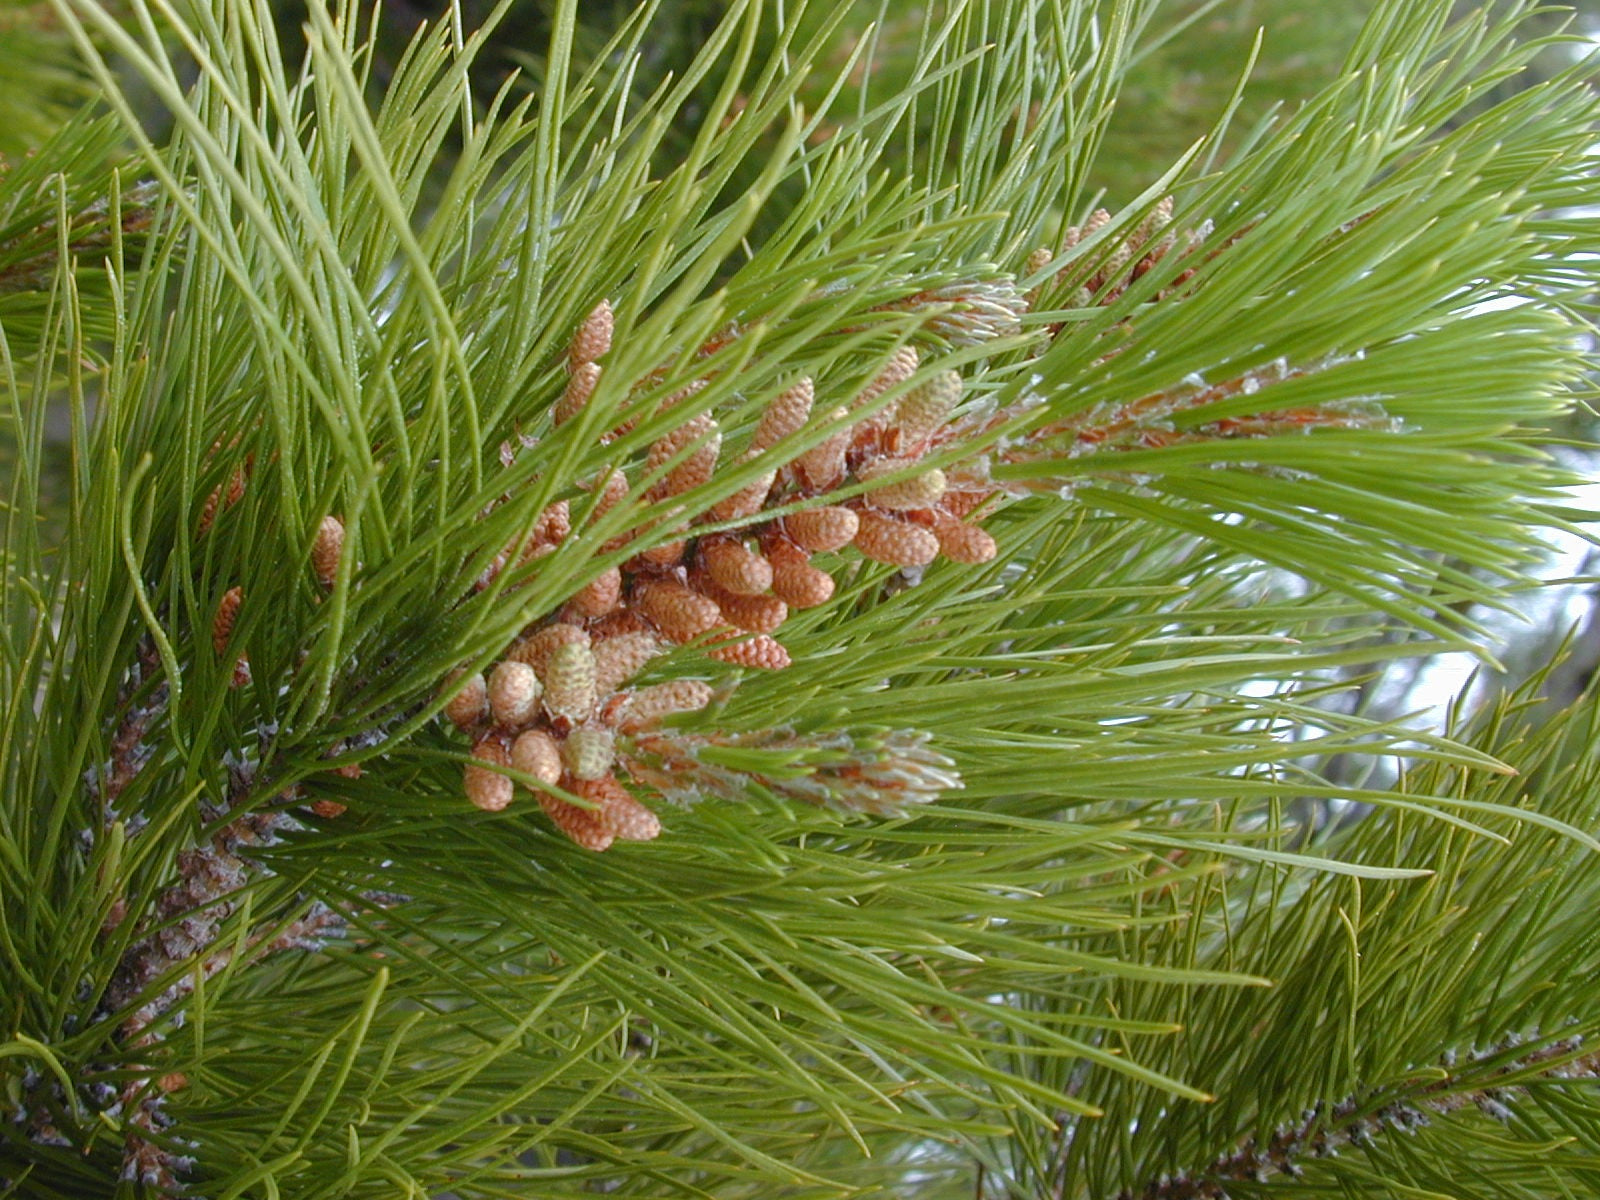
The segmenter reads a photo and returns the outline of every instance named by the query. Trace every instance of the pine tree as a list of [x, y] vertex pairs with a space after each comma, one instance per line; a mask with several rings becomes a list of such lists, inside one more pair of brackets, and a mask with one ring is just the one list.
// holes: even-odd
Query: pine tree
[[[1545, 531], [1578, 521], [1540, 438], [1586, 391], [1598, 227], [1587, 214], [1597, 104], [1579, 67], [1496, 91], [1552, 44], [1524, 3], [1456, 16], [1442, 0], [1378, 3], [1333, 84], [1281, 119], [1230, 131], [1226, 105], [1203, 138], [1133, 195], [1098, 197], [1096, 160], [1123, 81], [1160, 28], [1154, 0], [963, 0], [858, 26], [852, 5], [734, 3], [685, 71], [636, 86], [655, 14], [643, 5], [597, 53], [576, 56], [577, 4], [558, 4], [536, 87], [474, 93], [474, 62], [490, 35], [449, 12], [376, 80], [371, 14], [353, 1], [307, 7], [304, 62], [286, 60], [265, 4], [58, 1], [53, 11], [103, 98], [0, 174], [0, 393], [15, 458], [4, 524], [0, 827], [0, 1183], [19, 1197], [973, 1196], [1029, 1198], [1580, 1196], [1600, 1182], [1600, 1108], [1594, 1103], [1600, 783], [1594, 700], [1529, 724], [1538, 682], [1440, 731], [1340, 710], [1351, 669], [1488, 644], [1474, 614], [1525, 587]], [[46, 422], [70, 423], [60, 526], [47, 521]], [[1365, 785], [1330, 774], [1333, 759], [1375, 767]]]

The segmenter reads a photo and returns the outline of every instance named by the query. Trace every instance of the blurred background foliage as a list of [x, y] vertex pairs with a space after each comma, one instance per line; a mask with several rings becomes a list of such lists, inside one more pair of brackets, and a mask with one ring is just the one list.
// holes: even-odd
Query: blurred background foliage
[[76, 106], [89, 97], [88, 85], [75, 66], [75, 57], [59, 30], [48, 3], [0, 0], [0, 157], [8, 158], [34, 151], [48, 139]]
[[[1126, 80], [1094, 180], [1114, 208], [1132, 198], [1210, 129], [1248, 68], [1249, 74], [1235, 124], [1235, 142], [1276, 111], [1303, 102], [1331, 79], [1374, 5], [1374, 0], [1172, 0], [1147, 36], [1147, 44]], [[645, 94], [686, 65], [728, 7], [724, 0], [657, 0], [634, 89]], [[897, 60], [909, 67], [927, 4], [856, 0], [827, 68], [842, 65], [862, 38], [876, 29], [880, 62], [872, 86], [880, 92], [893, 89]], [[512, 71], [536, 88], [542, 69], [540, 53], [548, 41], [553, 0], [516, 0], [496, 31], [476, 85], [486, 101]], [[638, 0], [594, 0], [583, 7], [575, 44], [580, 61], [601, 54], [612, 35], [643, 6]], [[374, 77], [381, 84], [396, 57], [420, 25], [436, 19], [442, 5], [392, 0], [381, 11], [381, 40], [389, 61], [379, 63]], [[1551, 33], [1572, 19], [1584, 30], [1600, 30], [1600, 0], [1580, 0], [1545, 13], [1541, 21]], [[1571, 46], [1550, 47], [1526, 77], [1486, 92], [1487, 101], [1569, 65]], [[287, 44], [298, 43], [300, 21], [295, 0], [274, 0]], [[470, 0], [462, 5], [470, 29], [494, 10], [492, 0]], [[857, 72], [852, 85], [865, 82]]]
[[[1113, 202], [1124, 202], [1204, 134], [1250, 67], [1235, 127], [1237, 137], [1279, 108], [1300, 103], [1331, 78], [1374, 3], [1369, 0], [1171, 0], [1127, 79], [1099, 167], [1099, 183]], [[90, 93], [46, 1], [0, 0], [0, 155], [13, 156], [37, 149]], [[601, 55], [614, 33], [644, 8], [651, 9], [651, 30], [633, 86], [642, 95], [683, 70], [728, 7], [723, 0], [591, 0], [580, 10], [575, 49], [580, 62]], [[475, 84], [486, 102], [513, 72], [537, 88], [554, 0], [513, 0], [480, 60]], [[857, 0], [841, 28], [832, 66], [845, 60], [858, 40], [876, 26], [882, 76], [893, 74], [896, 57], [910, 61], [926, 5]], [[441, 17], [445, 4], [387, 0], [377, 14], [380, 53], [371, 78], [381, 88], [416, 29]], [[1580, 0], [1551, 10], [1541, 19], [1552, 32], [1571, 19], [1585, 32], [1600, 31], [1600, 0]], [[303, 0], [272, 0], [286, 49], [299, 53], [304, 17]], [[1570, 61], [1571, 45], [1552, 47], [1514, 87], [1548, 75]], [[489, 0], [463, 0], [463, 29], [473, 29], [497, 6]], [[874, 80], [880, 89], [894, 80]]]

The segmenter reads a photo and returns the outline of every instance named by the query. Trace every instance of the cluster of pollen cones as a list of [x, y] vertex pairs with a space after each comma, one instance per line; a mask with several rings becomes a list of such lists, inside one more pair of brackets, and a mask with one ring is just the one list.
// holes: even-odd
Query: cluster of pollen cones
[[552, 821], [576, 843], [590, 850], [606, 850], [614, 840], [652, 840], [661, 830], [655, 814], [631, 795], [615, 776], [618, 737], [655, 727], [665, 716], [706, 706], [712, 695], [709, 685], [693, 679], [625, 689], [622, 685], [664, 648], [657, 638], [644, 630], [598, 637], [577, 624], [556, 621], [521, 639], [489, 674], [452, 678], [445, 712], [453, 723], [474, 738], [473, 763], [464, 768], [463, 787], [470, 802], [487, 811], [503, 810], [513, 800], [513, 780], [497, 768], [510, 768], [543, 785], [535, 794]]
[[[1072, 289], [1068, 297], [1073, 307], [1113, 304], [1132, 285], [1179, 245], [1179, 238], [1172, 228], [1173, 198], [1167, 195], [1125, 237], [1113, 243], [1102, 255], [1081, 254], [1072, 257], [1054, 273], [1054, 286]], [[1083, 224], [1067, 227], [1058, 250], [1041, 247], [1031, 252], [1025, 265], [1028, 276], [1036, 275], [1060, 257], [1073, 251], [1111, 224], [1113, 219], [1108, 209], [1096, 209]], [[1184, 254], [1192, 252], [1204, 238], [1199, 231], [1186, 232]], [[1193, 268], [1182, 270], [1162, 294], [1187, 282], [1194, 274]], [[1028, 297], [1030, 305], [1038, 303], [1042, 289], [1035, 289]], [[1060, 331], [1061, 325], [1051, 327], [1052, 334]]]
[[[986, 563], [998, 552], [993, 538], [975, 522], [995, 492], [976, 470], [967, 475], [924, 462], [960, 433], [961, 375], [949, 369], [918, 380], [919, 354], [905, 345], [851, 402], [818, 415], [814, 381], [799, 377], [768, 402], [740, 455], [724, 461], [722, 431], [711, 415], [697, 412], [651, 444], [643, 468], [644, 500], [657, 505], [711, 482], [730, 462], [749, 482], [585, 585], [546, 622], [529, 628], [487, 678], [450, 681], [449, 717], [477, 740], [463, 783], [469, 799], [482, 808], [500, 809], [512, 800], [512, 780], [494, 768], [507, 766], [593, 805], [586, 808], [541, 790], [539, 800], [558, 826], [581, 845], [602, 850], [615, 839], [653, 838], [658, 824], [616, 778], [615, 738], [710, 700], [707, 685], [687, 680], [634, 691], [618, 690], [651, 659], [672, 646], [695, 643], [717, 662], [754, 669], [783, 669], [791, 656], [775, 635], [793, 610], [819, 606], [834, 596], [835, 580], [822, 559], [852, 548], [870, 560], [902, 568], [921, 568], [941, 556], [962, 563]], [[613, 330], [613, 310], [603, 301], [581, 323], [568, 349], [568, 383], [554, 413], [558, 425], [578, 418], [599, 385]], [[571, 506], [560, 500], [541, 513], [526, 541], [503, 552], [479, 582], [487, 587], [506, 565], [548, 555], [572, 533]], [[588, 508], [594, 521], [634, 494], [634, 484], [621, 469], [584, 485], [599, 496]], [[612, 539], [602, 549], [612, 555], [651, 530], [640, 527]], [[798, 451], [804, 430], [826, 433]]]
[[[240, 687], [251, 680], [249, 656], [232, 648], [233, 633], [244, 599], [244, 589], [236, 584], [224, 593], [213, 616], [211, 635], [214, 650], [219, 657], [231, 660], [232, 672], [230, 687]], [[337, 517], [329, 515], [322, 518], [313, 539], [309, 557], [317, 581], [325, 591], [333, 587], [344, 550], [346, 528]], [[209, 532], [221, 490], [213, 492], [202, 514], [200, 534]], [[243, 491], [243, 482], [238, 482], [238, 495], [233, 494], [234, 484], [230, 483], [228, 505], [235, 503]]]

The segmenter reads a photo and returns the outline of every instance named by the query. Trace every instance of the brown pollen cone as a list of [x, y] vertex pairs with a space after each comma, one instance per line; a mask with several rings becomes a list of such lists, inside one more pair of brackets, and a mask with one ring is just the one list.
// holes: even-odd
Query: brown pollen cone
[[623, 580], [621, 570], [613, 565], [573, 595], [565, 607], [573, 616], [585, 620], [596, 619], [609, 613], [617, 607], [621, 598]]
[[[586, 491], [593, 492], [598, 490], [599, 496], [589, 518], [590, 522], [597, 520], [621, 503], [627, 496], [629, 489], [629, 481], [621, 470], [611, 469], [605, 475], [603, 479], [591, 480], [581, 485]], [[608, 543], [606, 549], [616, 548]]]
[[[843, 479], [848, 451], [853, 438], [853, 429], [846, 424], [816, 446], [796, 457], [793, 466], [802, 482], [811, 490], [819, 492], [835, 487]], [[837, 407], [829, 416], [830, 425], [848, 421], [848, 411]]]
[[[487, 685], [481, 673], [473, 673], [461, 690], [451, 697], [444, 707], [445, 714], [458, 729], [465, 731], [487, 718], [488, 712]], [[451, 673], [447, 680], [446, 687], [458, 680], [464, 672], [459, 670]]]
[[560, 500], [552, 503], [542, 510], [531, 531], [529, 543], [530, 549], [524, 556], [524, 560], [531, 556], [532, 548], [545, 545], [554, 545], [565, 539], [571, 531], [570, 512], [570, 503], [566, 500]]
[[[468, 799], [477, 807], [486, 811], [500, 811], [507, 807], [513, 798], [514, 786], [510, 779], [489, 767], [467, 764], [463, 771], [463, 789]], [[509, 752], [499, 738], [490, 737], [479, 741], [472, 749], [473, 757], [485, 763], [500, 766], [510, 766]]]
[[654, 473], [688, 449], [689, 453], [649, 489], [649, 497], [654, 500], [677, 495], [707, 483], [714, 473], [720, 452], [720, 437], [717, 424], [708, 414], [701, 413], [687, 419], [677, 428], [652, 444], [647, 461], [647, 469]]
[[322, 519], [312, 547], [311, 559], [317, 579], [326, 588], [332, 588], [336, 577], [345, 537], [345, 527], [336, 517], [329, 515]]
[[802, 429], [810, 417], [814, 400], [814, 388], [810, 378], [804, 378], [778, 395], [763, 413], [751, 442], [752, 450], [759, 451], [767, 449]]
[[614, 314], [609, 301], [602, 299], [579, 325], [569, 346], [568, 357], [569, 371], [575, 371], [583, 365], [591, 363], [608, 352], [611, 347], [614, 328]]
[[572, 792], [596, 804], [602, 826], [616, 838], [633, 841], [646, 841], [654, 839], [661, 831], [659, 819], [653, 811], [639, 801], [610, 774], [592, 780], [573, 780]]
[[977, 525], [967, 523], [940, 511], [935, 514], [933, 531], [938, 540], [940, 552], [951, 561], [968, 564], [979, 564], [991, 561], [998, 554], [998, 547], [993, 537]]
[[685, 539], [680, 538], [652, 546], [640, 552], [632, 562], [635, 566], [642, 567], [666, 568], [678, 565], [682, 562], [687, 549], [687, 543]]
[[939, 554], [939, 541], [932, 532], [889, 514], [867, 509], [860, 512], [861, 525], [853, 544], [864, 556], [879, 562], [903, 568], [926, 565]]
[[766, 545], [767, 556], [773, 567], [772, 593], [792, 608], [803, 609], [817, 606], [831, 599], [835, 589], [835, 581], [829, 573], [811, 564], [808, 552], [783, 539], [774, 537]]
[[758, 634], [745, 640], [718, 645], [707, 652], [711, 658], [724, 663], [762, 670], [780, 670], [790, 665], [791, 659], [786, 648], [767, 634]]
[[226, 653], [242, 602], [242, 587], [235, 586], [227, 590], [220, 601], [213, 620], [211, 634], [215, 651], [220, 657]]
[[595, 675], [597, 696], [607, 696], [640, 671], [649, 661], [662, 653], [663, 647], [653, 632], [642, 630], [619, 633], [604, 637], [596, 637], [592, 646], [595, 659]]
[[[219, 485], [210, 492], [202, 507], [197, 528], [197, 535], [203, 535], [209, 531], [220, 508], [228, 508], [239, 502], [244, 496], [253, 466], [254, 454], [246, 456], [245, 462], [234, 468], [226, 484]], [[220, 442], [213, 447], [213, 454], [222, 447]]]
[[561, 396], [556, 403], [553, 416], [555, 424], [560, 425], [573, 419], [580, 414], [594, 393], [602, 373], [601, 367], [592, 361], [576, 366], [569, 378]]
[[858, 533], [860, 518], [854, 510], [838, 506], [825, 506], [789, 514], [783, 518], [783, 530], [800, 547], [813, 552], [826, 552], [838, 550], [850, 544]]
[[725, 620], [742, 630], [757, 633], [773, 633], [788, 617], [788, 605], [776, 595], [740, 595], [723, 591], [711, 580], [705, 580], [705, 589], [718, 606]]
[[[734, 521], [753, 517], [760, 513], [765, 504], [776, 478], [776, 471], [769, 470], [762, 473], [755, 481], [714, 505], [711, 510], [712, 517], [718, 521]], [[750, 461], [756, 452], [750, 452], [743, 457], [742, 461]]]
[[[941, 470], [933, 468], [912, 476], [899, 478], [875, 488], [866, 494], [866, 500], [877, 507], [893, 511], [905, 511], [930, 507], [941, 499], [946, 489], [946, 478]], [[861, 480], [866, 482], [903, 473], [916, 465], [912, 460], [884, 458], [859, 473]]]
[[542, 729], [531, 729], [520, 734], [512, 744], [510, 763], [513, 768], [537, 779], [546, 784], [553, 785], [558, 782], [563, 769], [559, 744], [550, 733]]
[[[212, 637], [213, 645], [219, 657], [226, 657], [232, 634], [242, 602], [242, 589], [236, 586], [227, 591], [220, 602], [212, 624]], [[229, 688], [239, 688], [251, 681], [249, 658], [241, 653], [235, 657]]]
[[[914, 347], [907, 345], [900, 347], [892, 354], [878, 374], [863, 389], [854, 402], [857, 409], [866, 407], [892, 388], [904, 383], [914, 375], [920, 362], [920, 356]], [[887, 413], [881, 412], [876, 416], [879, 421], [886, 420]], [[894, 410], [890, 405], [889, 412]]]
[[543, 689], [537, 673], [527, 664], [513, 660], [507, 660], [498, 664], [493, 670], [487, 682], [486, 691], [490, 709], [496, 721], [503, 725], [518, 726], [528, 724], [536, 718]]
[[[571, 840], [582, 848], [596, 852], [603, 852], [611, 846], [616, 835], [607, 828], [599, 811], [584, 808], [547, 793], [542, 793], [537, 797], [541, 808], [554, 824]], [[565, 777], [561, 786], [566, 790], [577, 795], [575, 786], [581, 782]]]
[[634, 607], [651, 622], [669, 641], [680, 644], [689, 642], [721, 626], [724, 621], [719, 608], [713, 600], [680, 584], [667, 580], [648, 580], [637, 587], [633, 599]]
[[740, 539], [729, 537], [709, 537], [699, 540], [698, 557], [710, 577], [725, 591], [741, 596], [755, 596], [768, 591], [772, 582], [772, 566], [763, 556], [748, 549]]

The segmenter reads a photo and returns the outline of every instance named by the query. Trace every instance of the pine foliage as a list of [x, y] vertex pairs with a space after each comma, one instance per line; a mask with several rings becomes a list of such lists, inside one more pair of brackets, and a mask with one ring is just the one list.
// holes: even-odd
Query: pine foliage
[[[1227, 115], [1159, 178], [1098, 208], [1096, 155], [1130, 66], [1162, 28], [1153, 1], [962, 0], [860, 28], [853, 5], [732, 3], [688, 68], [641, 95], [633, 76], [657, 15], [643, 4], [598, 54], [575, 56], [576, 4], [559, 5], [535, 90], [511, 80], [484, 106], [471, 81], [488, 34], [447, 13], [376, 86], [370, 13], [351, 1], [307, 8], [304, 61], [286, 61], [265, 4], [58, 1], [54, 9], [105, 100], [0, 179], [0, 394], [17, 457], [5, 513], [0, 726], [0, 973], [6, 981], [0, 1179], [17, 1196], [393, 1197], [974, 1195], [1026, 1198], [1586, 1194], [1600, 1165], [1592, 1053], [1597, 772], [1592, 701], [1530, 730], [1524, 693], [1442, 734], [1328, 704], [1350, 671], [1453, 648], [1491, 654], [1473, 612], [1510, 602], [1551, 529], [1576, 520], [1539, 437], [1585, 390], [1596, 225], [1587, 215], [1596, 102], [1578, 67], [1514, 92], [1493, 91], [1545, 47], [1520, 3], [1455, 17], [1443, 1], [1378, 3], [1335, 82], [1283, 120], [1229, 133]], [[49, 413], [71, 421], [65, 528], [42, 522]], [[1355, 786], [1327, 769], [1331, 759], [1402, 762], [1398, 779]]]

